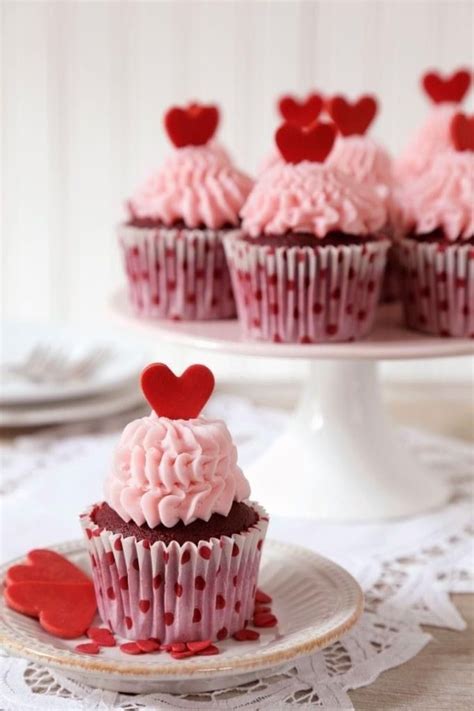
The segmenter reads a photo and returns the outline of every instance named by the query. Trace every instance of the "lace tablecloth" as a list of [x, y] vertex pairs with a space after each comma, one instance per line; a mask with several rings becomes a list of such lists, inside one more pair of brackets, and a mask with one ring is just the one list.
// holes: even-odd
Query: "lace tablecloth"
[[[431, 639], [419, 626], [425, 624], [463, 630], [466, 625], [448, 596], [454, 592], [473, 592], [472, 545], [473, 532], [471, 491], [474, 468], [473, 449], [463, 443], [405, 429], [400, 434], [432, 470], [432, 476], [446, 479], [451, 489], [451, 501], [441, 510], [399, 522], [357, 525], [323, 524], [294, 519], [272, 518], [270, 534], [273, 538], [303, 544], [339, 562], [357, 578], [366, 595], [365, 613], [356, 627], [341, 640], [310, 657], [293, 662], [275, 676], [263, 671], [261, 679], [246, 686], [191, 696], [161, 694], [131, 696], [87, 688], [35, 664], [6, 657], [1, 657], [0, 708], [4, 711], [29, 709], [55, 711], [106, 710], [140, 711], [144, 709], [202, 709], [206, 711], [242, 709], [285, 709], [291, 706], [353, 709], [347, 691], [372, 683], [383, 671], [412, 659]], [[103, 480], [118, 433], [124, 422], [118, 418], [89, 433], [84, 427], [68, 427], [17, 439], [13, 445], [2, 448], [1, 461], [3, 480], [0, 495], [3, 523], [2, 560], [22, 555], [27, 549], [78, 537], [77, 513], [90, 502], [100, 498]], [[256, 408], [242, 399], [223, 396], [216, 398], [207, 412], [226, 419], [237, 443], [243, 468], [262, 450], [285, 424], [285, 413]]]

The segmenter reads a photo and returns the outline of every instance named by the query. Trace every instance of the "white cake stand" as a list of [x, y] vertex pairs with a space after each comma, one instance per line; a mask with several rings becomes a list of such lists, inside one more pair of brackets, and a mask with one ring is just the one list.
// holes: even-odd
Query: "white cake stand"
[[397, 306], [380, 307], [379, 319], [371, 335], [363, 341], [344, 344], [297, 345], [246, 341], [241, 338], [238, 321], [204, 322], [171, 322], [137, 318], [130, 309], [125, 293], [119, 293], [112, 300], [112, 312], [121, 324], [154, 334], [157, 338], [174, 344], [234, 355], [294, 358], [310, 360], [310, 374], [303, 387], [299, 402], [286, 430], [248, 471], [254, 497], [264, 502], [267, 509], [274, 514], [322, 519], [364, 521], [412, 515], [438, 506], [446, 500], [447, 492], [444, 486], [430, 474], [406, 447], [397, 430], [389, 421], [382, 403], [377, 376], [377, 360], [385, 360], [447, 357], [474, 354], [474, 343], [468, 339], [444, 339], [411, 332], [402, 327]]

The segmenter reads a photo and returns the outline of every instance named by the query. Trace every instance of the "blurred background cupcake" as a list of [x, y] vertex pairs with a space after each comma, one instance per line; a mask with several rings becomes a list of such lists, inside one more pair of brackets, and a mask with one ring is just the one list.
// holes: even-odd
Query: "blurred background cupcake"
[[401, 206], [406, 236], [397, 244], [397, 254], [402, 270], [402, 291], [405, 319], [408, 326], [413, 329], [443, 336], [465, 336], [474, 337], [474, 118], [458, 112], [451, 119], [449, 133], [449, 146], [435, 158], [423, 174], [405, 184], [401, 191]]
[[345, 341], [363, 337], [370, 331], [375, 314], [389, 242], [382, 232], [388, 218], [385, 202], [372, 186], [358, 183], [350, 176], [329, 164], [328, 159], [336, 137], [336, 127], [332, 124], [316, 122], [304, 128], [288, 123], [282, 124], [274, 136], [282, 159], [259, 177], [242, 210], [242, 232], [237, 239], [225, 239], [225, 245], [236, 297], [238, 313], [246, 337], [280, 342], [312, 343], [326, 341]]
[[213, 374], [203, 365], [190, 366], [179, 379], [163, 364], [152, 364], [142, 373], [142, 388], [153, 409], [151, 415], [129, 422], [121, 435], [105, 487], [105, 500], [89, 507], [80, 518], [90, 558], [99, 611], [103, 620], [114, 633], [132, 640], [157, 638], [163, 643], [224, 639], [244, 627], [253, 614], [260, 558], [268, 522], [267, 514], [259, 504], [248, 501], [251, 487], [237, 463], [237, 452], [228, 429], [223, 421], [204, 418], [199, 414], [214, 388]]
[[451, 148], [450, 123], [471, 86], [472, 74], [470, 70], [462, 68], [447, 76], [443, 76], [436, 70], [427, 71], [421, 78], [421, 85], [424, 92], [432, 104], [431, 108], [424, 122], [418, 129], [395, 164], [397, 180], [403, 182], [421, 176], [429, 167], [438, 154]]
[[234, 167], [226, 151], [212, 140], [219, 122], [219, 112], [216, 106], [191, 104], [186, 108], [173, 107], [166, 113], [164, 121], [167, 133], [175, 149], [160, 168], [128, 202], [128, 220], [119, 226], [119, 237], [128, 284], [130, 301], [137, 315], [178, 320], [202, 320], [235, 317], [235, 306], [221, 238], [239, 225], [239, 212], [252, 186], [251, 179]]

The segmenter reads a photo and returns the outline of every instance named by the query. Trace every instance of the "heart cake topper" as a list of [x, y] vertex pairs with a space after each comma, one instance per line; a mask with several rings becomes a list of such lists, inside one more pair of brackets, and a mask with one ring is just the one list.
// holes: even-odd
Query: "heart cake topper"
[[217, 106], [213, 105], [204, 105], [196, 103], [191, 103], [186, 108], [178, 107], [173, 107], [169, 109], [165, 115], [164, 120], [165, 128], [170, 139], [176, 148], [181, 148], [187, 146], [198, 146], [205, 145], [214, 135], [219, 122], [219, 110]]
[[466, 69], [459, 69], [450, 76], [444, 77], [438, 72], [433, 70], [425, 73], [422, 77], [422, 85], [425, 92], [436, 105], [445, 102], [459, 103], [463, 100], [470, 86], [472, 78], [471, 72]]
[[474, 114], [468, 117], [465, 113], [458, 112], [452, 119], [450, 126], [451, 140], [456, 151], [474, 151]]
[[353, 135], [364, 135], [375, 117], [378, 109], [377, 99], [369, 94], [361, 97], [352, 103], [343, 96], [336, 96], [332, 98], [327, 102], [326, 107], [327, 111], [336, 125], [341, 135], [345, 137]]
[[202, 409], [205, 405], [213, 392], [215, 382], [213, 374], [210, 369], [203, 365], [198, 364], [192, 365], [185, 370], [181, 376], [176, 376], [167, 365], [160, 363], [153, 363], [144, 369], [141, 376], [141, 387], [148, 402], [158, 416], [173, 419], [192, 419], [198, 417]]
[[305, 99], [299, 100], [295, 97], [290, 95], [286, 95], [281, 97], [278, 102], [278, 109], [280, 114], [285, 121], [300, 126], [307, 126], [317, 120], [322, 110], [324, 101], [322, 96], [316, 93], [310, 93]]
[[316, 121], [308, 126], [303, 127], [287, 122], [281, 125], [276, 132], [275, 137], [275, 141], [282, 156], [287, 163], [296, 164], [305, 161], [316, 162], [323, 163], [331, 151], [336, 137], [336, 128], [333, 124], [320, 122]]

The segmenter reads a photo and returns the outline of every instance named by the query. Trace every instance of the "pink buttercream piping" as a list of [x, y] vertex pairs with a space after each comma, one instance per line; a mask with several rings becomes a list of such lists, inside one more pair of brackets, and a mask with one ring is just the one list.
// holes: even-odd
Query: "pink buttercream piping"
[[450, 132], [450, 126], [452, 118], [459, 109], [459, 105], [449, 104], [440, 104], [431, 110], [425, 122], [418, 130], [402, 154], [395, 163], [395, 173], [398, 181], [405, 181], [422, 175], [431, 165], [434, 158], [440, 153], [452, 148]]
[[393, 180], [391, 159], [387, 151], [372, 139], [365, 136], [354, 135], [347, 137], [339, 136], [328, 158], [328, 164], [337, 168], [351, 176], [358, 182], [365, 182], [374, 187], [382, 199], [388, 199]]
[[309, 232], [322, 239], [331, 231], [341, 231], [349, 234], [360, 235], [373, 234], [382, 228], [386, 222], [387, 212], [383, 202], [372, 187], [358, 184], [349, 176], [326, 164], [311, 163], [306, 161], [296, 165], [283, 163], [279, 163], [264, 173], [254, 187], [241, 212], [243, 219], [243, 227], [250, 236], [257, 236], [261, 234], [283, 234], [287, 232]]
[[222, 421], [200, 418], [189, 420], [172, 420], [152, 415], [131, 422], [125, 428], [116, 451], [113, 467], [105, 483], [105, 497], [110, 506], [127, 522], [133, 520], [138, 526], [147, 523], [151, 528], [161, 524], [170, 528], [180, 521], [188, 524], [197, 519], [207, 521], [215, 513], [228, 515], [233, 502], [247, 499], [250, 494], [250, 487], [237, 463], [237, 453], [228, 429]]
[[181, 220], [190, 228], [205, 226], [212, 229], [218, 229], [225, 225], [237, 225], [239, 220], [239, 212], [252, 186], [252, 181], [248, 176], [233, 167], [225, 150], [215, 143], [208, 146], [190, 147], [175, 150], [165, 161], [160, 170], [148, 179], [144, 186], [134, 195], [129, 204], [134, 217], [153, 219], [169, 225]]
[[429, 171], [416, 180], [410, 182], [400, 196], [400, 203], [406, 231], [414, 230], [416, 234], [427, 234], [438, 228], [442, 228], [449, 241], [468, 239], [474, 236], [474, 153], [450, 150], [438, 156], [432, 165]]

